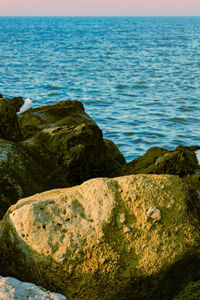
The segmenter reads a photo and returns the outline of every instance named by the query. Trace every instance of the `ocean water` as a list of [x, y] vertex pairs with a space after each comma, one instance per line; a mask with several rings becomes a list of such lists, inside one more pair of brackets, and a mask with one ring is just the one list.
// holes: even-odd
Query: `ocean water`
[[128, 161], [144, 154], [147, 149], [154, 146], [159, 146], [170, 150], [180, 145], [200, 145], [200, 17], [72, 17], [27, 17], [0, 17], [0, 93], [6, 97], [19, 96], [31, 99], [35, 106], [47, 104], [53, 104], [61, 100], [78, 100], [83, 103], [86, 111], [97, 123], [103, 131], [104, 137], [113, 140], [118, 146]]

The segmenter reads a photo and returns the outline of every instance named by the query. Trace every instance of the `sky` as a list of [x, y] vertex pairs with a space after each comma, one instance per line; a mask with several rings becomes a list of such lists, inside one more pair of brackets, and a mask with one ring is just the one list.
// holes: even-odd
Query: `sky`
[[0, 16], [200, 16], [200, 0], [0, 0]]

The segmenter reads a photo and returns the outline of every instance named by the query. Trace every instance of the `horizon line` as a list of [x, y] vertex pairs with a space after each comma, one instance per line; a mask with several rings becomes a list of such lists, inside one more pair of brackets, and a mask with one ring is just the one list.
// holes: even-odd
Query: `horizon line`
[[200, 17], [200, 15], [0, 15], [0, 17], [73, 17], [93, 17], [97, 18], [106, 17], [140, 17]]

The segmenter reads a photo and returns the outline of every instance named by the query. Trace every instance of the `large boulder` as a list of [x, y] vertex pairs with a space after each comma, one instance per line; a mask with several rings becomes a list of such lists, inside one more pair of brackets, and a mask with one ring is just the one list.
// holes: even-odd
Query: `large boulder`
[[12, 276], [33, 282], [46, 288], [64, 294], [70, 299], [112, 300], [133, 299], [171, 299], [184, 286], [189, 282], [200, 277], [200, 255], [199, 251], [200, 239], [200, 227], [199, 223], [200, 211], [200, 201], [195, 191], [190, 191], [178, 176], [168, 175], [133, 175], [111, 179], [101, 178], [90, 180], [72, 188], [52, 190], [23, 199], [9, 209], [0, 224], [0, 271], [3, 276]]
[[19, 141], [21, 138], [21, 133], [20, 131], [18, 122], [17, 113], [24, 102], [22, 98], [20, 97], [15, 97], [11, 99], [4, 98], [0, 97], [0, 138], [12, 141]]
[[65, 187], [69, 185], [65, 179], [60, 168], [50, 156], [46, 153], [44, 153], [40, 147], [35, 145], [31, 145], [25, 142], [23, 143], [15, 143], [0, 139], [0, 210], [0, 218], [2, 218], [9, 206], [17, 202], [20, 198], [50, 189], [58, 187]]
[[200, 148], [199, 146], [178, 146], [175, 150], [169, 151], [163, 148], [157, 147], [150, 148], [145, 154], [144, 156], [135, 159], [129, 163], [125, 165], [120, 174], [122, 175], [139, 174], [171, 174], [178, 175], [181, 177], [191, 174], [194, 174], [198, 168], [198, 161], [196, 156], [195, 151]]
[[[88, 179], [98, 177], [106, 176], [111, 177], [117, 175], [126, 161], [122, 159], [123, 155], [120, 156], [120, 150], [117, 154], [116, 145], [113, 143], [112, 147], [108, 147], [112, 142], [104, 142], [102, 132], [94, 121], [85, 113], [83, 105], [77, 101], [62, 101], [54, 105], [43, 106], [38, 108], [31, 109], [19, 115], [19, 119], [20, 129], [24, 138], [34, 138], [47, 152], [51, 154], [62, 169], [65, 176], [70, 185], [71, 186], [79, 184]], [[113, 148], [115, 146], [115, 154], [112, 156]]]
[[27, 282], [22, 282], [14, 278], [9, 277], [3, 278], [5, 277], [0, 276], [0, 299], [9, 300], [19, 299], [22, 300], [32, 299], [45, 300], [49, 299], [50, 300], [66, 300], [66, 297], [62, 295], [57, 293], [53, 293], [49, 291], [47, 291], [43, 288], [37, 286], [31, 283]]
[[[120, 155], [120, 152], [114, 144], [110, 147], [106, 147], [113, 142], [105, 143], [103, 139], [102, 132], [96, 124], [85, 112], [82, 104], [77, 101], [62, 101], [54, 105], [49, 105], [30, 109], [22, 113], [18, 114], [17, 113], [24, 102], [22, 98], [17, 97], [12, 99], [0, 98], [0, 148], [1, 152], [0, 157], [0, 219], [2, 217], [9, 206], [21, 198], [37, 193], [54, 188], [71, 186], [79, 184], [88, 179], [96, 177], [108, 176], [111, 177], [117, 174], [125, 162]], [[115, 148], [114, 154], [112, 148]]]
[[95, 122], [85, 113], [84, 108], [81, 102], [77, 101], [61, 101], [53, 105], [47, 105], [29, 109], [29, 110], [22, 113], [18, 115], [20, 129], [22, 134], [24, 138], [29, 138], [31, 137], [40, 131], [44, 129], [51, 128], [55, 128], [59, 129], [63, 126], [75, 127], [81, 124], [91, 125], [95, 125], [97, 126]]

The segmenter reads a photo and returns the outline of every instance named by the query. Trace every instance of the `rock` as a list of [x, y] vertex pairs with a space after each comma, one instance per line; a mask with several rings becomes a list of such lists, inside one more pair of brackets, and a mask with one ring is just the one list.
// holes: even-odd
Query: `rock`
[[193, 175], [189, 175], [182, 178], [182, 179], [190, 188], [194, 190], [200, 195], [200, 176], [199, 174], [195, 174]]
[[106, 170], [106, 149], [105, 145], [103, 141], [102, 134], [101, 130], [95, 125], [92, 124], [88, 125], [82, 124], [77, 126], [68, 128], [64, 126], [60, 128], [46, 129], [42, 130], [37, 136], [37, 138], [42, 146], [54, 157], [57, 163], [61, 166], [67, 180], [71, 186], [79, 184], [88, 179], [107, 175]]
[[44, 288], [38, 287], [35, 285], [31, 283], [27, 282], [22, 282], [14, 278], [9, 277], [5, 278], [1, 276], [0, 277], [0, 299], [9, 300], [19, 299], [21, 300], [34, 299], [43, 300], [47, 299], [56, 300], [64, 300], [67, 298], [66, 297], [60, 294], [56, 293], [51, 293], [50, 291], [46, 291]]
[[97, 125], [84, 111], [83, 105], [77, 101], [63, 101], [54, 105], [50, 105], [28, 110], [27, 112], [20, 114], [19, 119], [20, 129], [24, 137], [29, 138], [33, 138], [55, 159], [57, 164], [61, 167], [66, 179], [70, 186], [79, 184], [91, 178], [107, 176], [109, 177], [116, 176], [124, 163], [125, 160], [115, 144], [109, 141], [104, 142], [102, 132]]
[[27, 143], [15, 143], [0, 139], [0, 150], [1, 148], [0, 157], [0, 218], [2, 218], [9, 206], [17, 202], [20, 198], [50, 189], [58, 187], [66, 187], [68, 185], [59, 167], [47, 153], [45, 153], [36, 145], [32, 146]]
[[198, 167], [198, 161], [196, 156], [195, 151], [200, 148], [199, 146], [194, 146], [188, 147], [180, 146], [172, 151], [168, 151], [162, 148], [154, 147], [148, 150], [145, 155], [134, 160], [127, 164], [121, 171], [120, 175], [141, 174], [171, 174], [178, 175], [181, 177], [186, 176], [184, 175], [194, 174]]
[[196, 282], [192, 282], [187, 285], [173, 300], [199, 300], [200, 298], [200, 281], [194, 281]]
[[200, 201], [195, 191], [190, 191], [178, 176], [168, 175], [131, 175], [112, 179], [102, 178], [93, 179], [71, 188], [54, 190], [35, 195], [21, 200], [16, 204], [10, 207], [0, 224], [0, 271], [3, 276], [13, 276], [23, 280], [27, 280], [51, 290], [64, 294], [70, 299], [112, 300], [133, 299], [172, 299], [183, 286], [200, 276], [199, 238], [200, 234]]
[[[123, 166], [126, 165], [126, 160], [124, 156], [115, 144], [115, 143], [110, 140], [106, 139], [104, 139], [104, 142], [106, 146], [107, 152], [107, 166], [108, 166], [110, 162], [109, 171], [111, 174], [111, 176], [115, 177], [120, 174], [120, 172]], [[113, 168], [113, 172], [112, 170]]]
[[79, 184], [90, 178], [106, 176], [110, 177], [116, 175], [119, 171], [124, 163], [122, 155], [115, 145], [111, 141], [104, 142], [102, 132], [96, 124], [84, 111], [83, 105], [77, 101], [63, 101], [53, 105], [42, 106], [38, 108], [30, 109], [18, 115], [18, 120], [16, 113], [24, 103], [21, 97], [17, 97], [12, 99], [0, 99], [0, 117], [2, 113], [0, 132], [0, 147], [1, 151], [0, 160], [0, 217], [1, 219], [9, 206], [21, 198], [50, 189], [54, 188], [71, 186]]
[[84, 123], [84, 124], [89, 125], [95, 125], [97, 126], [95, 122], [85, 113], [84, 108], [81, 102], [77, 101], [61, 101], [53, 105], [48, 105], [30, 109], [18, 115], [20, 129], [24, 138], [24, 139], [29, 138], [33, 136], [40, 131], [44, 129], [53, 128], [58, 129], [63, 126], [73, 128]]
[[23, 104], [24, 102], [22, 98], [20, 97], [14, 97], [13, 99], [9, 99], [3, 98], [0, 97], [0, 138], [12, 141], [18, 141], [21, 139], [21, 135], [18, 122], [17, 116], [17, 112]]

